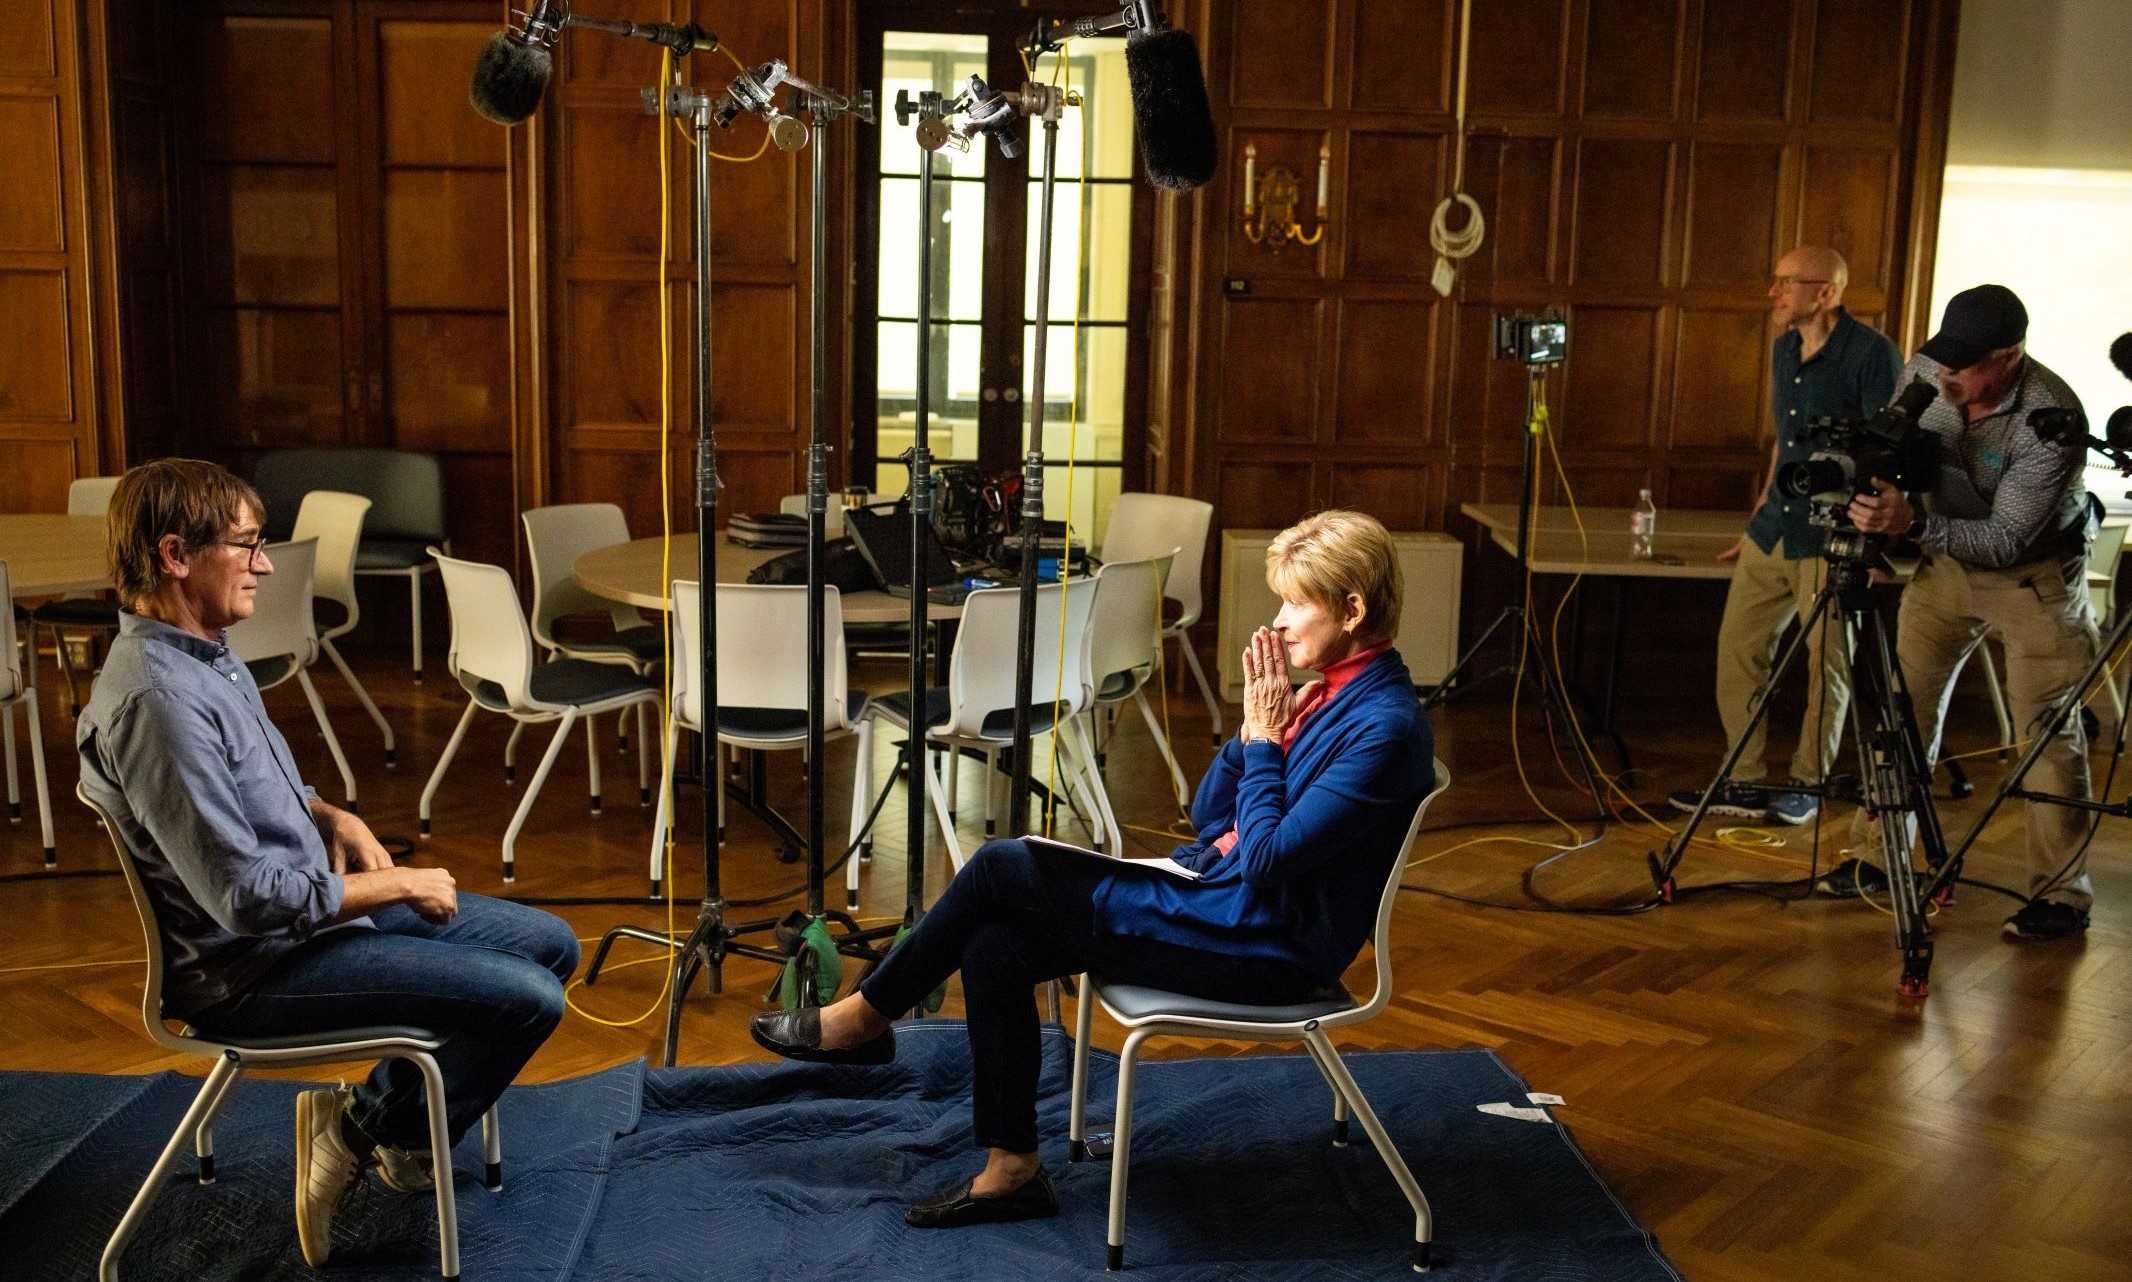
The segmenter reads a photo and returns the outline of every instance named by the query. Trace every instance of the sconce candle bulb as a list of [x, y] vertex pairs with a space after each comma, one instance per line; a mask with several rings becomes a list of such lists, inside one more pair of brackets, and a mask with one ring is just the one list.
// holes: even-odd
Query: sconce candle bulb
[[1331, 155], [1329, 143], [1321, 143], [1319, 154], [1320, 165], [1318, 175], [1316, 206], [1317, 219], [1322, 224], [1326, 217], [1328, 210], [1329, 180]]
[[1247, 142], [1245, 150], [1244, 179], [1244, 212], [1247, 219], [1256, 211], [1256, 144]]

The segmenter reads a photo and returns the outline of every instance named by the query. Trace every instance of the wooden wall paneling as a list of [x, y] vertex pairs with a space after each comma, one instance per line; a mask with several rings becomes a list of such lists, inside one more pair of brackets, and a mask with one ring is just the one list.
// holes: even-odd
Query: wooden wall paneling
[[1917, 70], [1905, 80], [1904, 108], [1898, 130], [1899, 164], [1895, 226], [1904, 244], [1888, 256], [1894, 266], [1887, 286], [1892, 313], [1885, 328], [1905, 352], [1923, 344], [1936, 318], [1930, 314], [1933, 273], [1946, 154], [1946, 141], [1959, 26], [1959, 0], [1916, 0], [1908, 30], [1905, 61]]
[[1260, 296], [1225, 300], [1221, 314], [1221, 349], [1216, 363], [1236, 375], [1220, 380], [1217, 403], [1217, 440], [1223, 444], [1278, 443], [1303, 446], [1316, 440], [1320, 361], [1320, 330], [1327, 308], [1321, 299]]
[[1347, 135], [1346, 163], [1334, 170], [1346, 179], [1340, 185], [1347, 198], [1335, 202], [1345, 226], [1345, 279], [1367, 277], [1426, 281], [1437, 259], [1425, 231], [1438, 192], [1447, 179], [1443, 172], [1445, 140], [1441, 134], [1376, 131], [1354, 131]]
[[1903, 93], [1904, 60], [1887, 56], [1886, 50], [1903, 48], [1911, 7], [1909, 0], [1819, 0], [1815, 10], [1808, 117], [1814, 123], [1893, 125], [1897, 120]]
[[1609, 285], [1654, 289], [1666, 285], [1674, 145], [1666, 141], [1585, 137], [1577, 151], [1570, 279], [1577, 285]]
[[1683, 308], [1678, 326], [1676, 369], [1667, 446], [1701, 451], [1692, 458], [1705, 467], [1712, 461], [1708, 451], [1738, 450], [1760, 459], [1769, 424], [1769, 351], [1772, 334], [1767, 310]]
[[[1550, 137], [1504, 137], [1485, 148], [1495, 159], [1494, 201], [1483, 206], [1489, 220], [1487, 238], [1490, 243], [1477, 258], [1485, 257], [1491, 266], [1495, 284], [1545, 285], [1558, 281], [1562, 256], [1557, 249], [1565, 202], [1561, 200], [1561, 141]], [[1473, 153], [1481, 148], [1469, 143], [1469, 174], [1473, 169]]]
[[1581, 105], [1584, 117], [1669, 120], [1677, 114], [1679, 101], [1679, 68], [1687, 0], [1587, 0]]
[[1554, 410], [1552, 428], [1566, 448], [1581, 449], [1590, 447], [1643, 448], [1650, 445], [1655, 396], [1659, 309], [1652, 307], [1581, 305], [1571, 310], [1572, 336], [1560, 400]]
[[1775, 144], [1734, 144], [1699, 141], [1689, 147], [1689, 204], [1685, 242], [1686, 262], [1680, 279], [1691, 289], [1729, 289], [1744, 297], [1766, 287], [1773, 262], [1790, 248], [1777, 246], [1784, 190], [1784, 148]]
[[1898, 158], [1893, 148], [1824, 147], [1809, 143], [1804, 149], [1802, 191], [1797, 243], [1828, 245], [1846, 256], [1852, 290], [1877, 296], [1888, 284], [1893, 255], [1893, 215]]
[[1235, 0], [1231, 41], [1234, 52], [1229, 101], [1236, 108], [1328, 108], [1332, 103], [1335, 0]]
[[0, 9], [0, 156], [7, 157], [7, 181], [0, 184], [0, 450], [23, 469], [8, 484], [8, 507], [60, 511], [75, 468], [97, 469], [102, 412], [96, 389], [96, 284], [91, 227], [86, 89], [82, 79], [85, 33], [80, 6], [60, 0], [26, 0]]
[[1455, 77], [1458, 0], [1352, 0], [1352, 78], [1351, 105], [1358, 110], [1397, 112], [1449, 112]]
[[1216, 528], [1283, 528], [1325, 505], [1319, 485], [1319, 468], [1294, 458], [1274, 459], [1261, 455], [1259, 461], [1224, 462], [1217, 470], [1213, 490]]
[[1335, 438], [1339, 444], [1386, 445], [1412, 450], [1437, 443], [1439, 435], [1434, 426], [1439, 318], [1445, 308], [1432, 292], [1418, 298], [1349, 298], [1338, 304], [1337, 374], [1332, 419]]
[[1439, 469], [1428, 466], [1348, 464], [1333, 464], [1327, 504], [1369, 512], [1394, 531], [1411, 531], [1440, 528], [1441, 498], [1437, 491]]
[[1469, 115], [1558, 116], [1562, 111], [1569, 31], [1569, 0], [1534, 0], [1530, 3], [1495, 4], [1477, 3], [1472, 8], [1468, 100]]
[[1788, 118], [1792, 99], [1791, 54], [1797, 23], [1796, 8], [1806, 0], [1703, 0], [1697, 85], [1697, 118], [1712, 121], [1781, 121]]

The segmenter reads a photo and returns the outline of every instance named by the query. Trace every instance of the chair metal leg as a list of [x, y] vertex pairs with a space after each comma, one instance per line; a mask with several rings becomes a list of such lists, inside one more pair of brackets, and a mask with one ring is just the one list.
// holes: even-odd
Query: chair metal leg
[[1133, 697], [1170, 772], [1174, 791], [1181, 806], [1189, 807], [1191, 800], [1191, 789], [1176, 759], [1167, 735], [1163, 732], [1158, 721], [1145, 696], [1143, 688], [1135, 691]]
[[1069, 1132], [1069, 1161], [1079, 1162], [1087, 1159], [1086, 1111], [1092, 1014], [1096, 999], [1087, 973], [1081, 973], [1076, 982], [1077, 1003], [1070, 1099]]
[[[963, 855], [952, 814], [948, 806], [940, 780], [933, 770], [922, 771], [925, 775], [924, 789], [932, 806], [955, 871], [959, 873], [966, 861]], [[924, 858], [924, 852], [913, 852], [911, 857]]]
[[381, 733], [385, 747], [385, 764], [388, 769], [396, 767], [396, 742], [393, 730], [369, 694], [331, 640], [322, 638], [321, 646]]
[[662, 896], [666, 869], [666, 839], [669, 820], [672, 812], [673, 774], [682, 726], [676, 721], [671, 724], [666, 738], [663, 759], [665, 765], [658, 791], [654, 819], [649, 869], [649, 898], [656, 900]]
[[215, 1064], [201, 1090], [172, 1134], [106, 1245], [100, 1261], [98, 1275], [101, 1282], [117, 1282], [119, 1258], [161, 1189], [180, 1149], [197, 1136], [201, 1124], [209, 1115], [229, 1081], [241, 1074], [242, 1068], [234, 1054], [224, 1054]]
[[54, 625], [47, 628], [54, 642], [56, 655], [66, 689], [71, 718], [79, 719], [81, 708], [65, 638], [58, 627]]
[[1090, 747], [1088, 730], [1075, 718], [1066, 727], [1066, 744], [1071, 747], [1080, 764], [1090, 800], [1089, 824], [1094, 834], [1096, 847], [1120, 851], [1124, 848], [1122, 830], [1116, 818], [1103, 780]]
[[346, 803], [349, 811], [359, 810], [357, 787], [353, 773], [327, 715], [325, 708], [305, 668], [298, 665], [295, 675], [325, 739], [330, 753], [342, 778]]
[[213, 1128], [242, 1075], [241, 1071], [227, 1077], [209, 1101], [207, 1109], [193, 1129], [193, 1145], [198, 1163], [197, 1182], [202, 1186], [215, 1184]]
[[[411, 640], [413, 681], [418, 684], [423, 680], [422, 571], [418, 568], [409, 572], [411, 600]], [[449, 547], [448, 541], [445, 546], [448, 553]]]
[[1115, 1271], [1123, 1268], [1125, 1214], [1131, 1138], [1131, 1114], [1137, 1051], [1151, 1030], [1142, 1028], [1131, 1031], [1124, 1044], [1119, 1062], [1113, 1133], [1113, 1150], [1107, 1236], [1107, 1269]]
[[[873, 794], [872, 756], [873, 752], [872, 721], [863, 719], [855, 728], [856, 752], [854, 767], [849, 841], [863, 849], [868, 843], [864, 827], [871, 805]], [[861, 858], [855, 850], [846, 862], [847, 911], [856, 914], [859, 905]]]
[[439, 1229], [441, 1277], [456, 1280], [460, 1275], [458, 1230], [444, 1089], [441, 1073], [433, 1057], [427, 1053], [411, 1052], [403, 1056], [416, 1064], [423, 1075], [431, 1141], [431, 1151]]
[[959, 783], [962, 772], [959, 765], [960, 757], [959, 749], [951, 748], [944, 753], [943, 767], [948, 811], [951, 822], [959, 819]]
[[506, 743], [504, 753], [505, 778], [507, 786], [515, 783], [517, 748], [528, 724], [522, 721], [515, 723]]
[[[10, 701], [0, 708], [0, 755], [4, 755], [9, 807], [9, 823], [20, 823], [21, 812], [17, 753], [13, 720], [13, 705]], [[32, 719], [30, 726], [33, 736], [37, 725]]]
[[1211, 742], [1218, 747], [1223, 739], [1223, 720], [1220, 701], [1216, 697], [1196, 655], [1196, 650], [1187, 632], [1180, 631], [1167, 634], [1177, 640], [1188, 668], [1198, 685], [1203, 699], [1209, 710], [1211, 721]]
[[985, 796], [984, 802], [985, 822], [984, 832], [987, 839], [993, 838], [997, 832], [997, 824], [1001, 811], [999, 797], [1001, 778], [998, 768], [999, 754], [997, 749], [986, 753], [984, 766]]
[[485, 1187], [492, 1192], [500, 1191], [503, 1184], [500, 1133], [500, 1123], [497, 1107], [493, 1105], [482, 1117], [482, 1127]]
[[1305, 1041], [1338, 1093], [1344, 1097], [1414, 1211], [1415, 1223], [1413, 1266], [1416, 1272], [1427, 1270], [1432, 1239], [1432, 1214], [1425, 1194], [1389, 1138], [1377, 1116], [1329, 1039], [1313, 1021], [1305, 1030]]
[[1999, 760], [2006, 760], [2015, 742], [2015, 733], [2002, 683], [1990, 647], [1989, 636], [1978, 644], [1978, 655], [1999, 730]]
[[[584, 718], [588, 751], [589, 805], [591, 814], [596, 817], [602, 813], [602, 796], [600, 758], [596, 737], [595, 717], [588, 713]], [[618, 713], [617, 720], [622, 714]]]
[[1347, 1100], [1338, 1083], [1315, 1048], [1306, 1043], [1306, 1049], [1310, 1051], [1313, 1062], [1332, 1093], [1334, 1117], [1334, 1147], [1343, 1148], [1349, 1145], [1348, 1125], [1349, 1113]]
[[[656, 705], [655, 701], [644, 701], [635, 704], [635, 713], [638, 724], [637, 751], [639, 780], [640, 808], [647, 808], [652, 804], [650, 779], [651, 765], [650, 737], [647, 732], [648, 720], [645, 715], [645, 710]], [[617, 723], [626, 723], [628, 712], [618, 714]]]
[[460, 746], [471, 722], [480, 705], [471, 699], [432, 772], [421, 796], [419, 806], [419, 835], [424, 838], [431, 836], [431, 809], [434, 796], [449, 766]]
[[502, 845], [503, 879], [507, 884], [515, 882], [515, 842], [551, 769], [579, 716], [577, 708], [569, 708], [564, 713], [553, 737], [508, 826]]

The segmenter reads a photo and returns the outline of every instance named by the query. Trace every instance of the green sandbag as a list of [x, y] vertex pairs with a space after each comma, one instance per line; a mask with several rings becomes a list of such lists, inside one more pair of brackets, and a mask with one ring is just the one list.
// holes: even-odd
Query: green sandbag
[[782, 1009], [794, 1009], [802, 1004], [803, 989], [802, 958], [810, 959], [814, 975], [814, 1000], [807, 1004], [826, 1005], [834, 1000], [841, 982], [841, 956], [825, 919], [814, 919], [800, 933], [797, 950], [790, 955], [782, 970], [779, 983], [779, 999]]

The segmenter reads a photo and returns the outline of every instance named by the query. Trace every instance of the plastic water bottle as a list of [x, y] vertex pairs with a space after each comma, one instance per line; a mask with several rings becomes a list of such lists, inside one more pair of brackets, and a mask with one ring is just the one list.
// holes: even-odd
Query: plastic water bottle
[[1649, 487], [1640, 489], [1639, 502], [1630, 514], [1630, 529], [1632, 537], [1632, 555], [1639, 559], [1651, 559], [1658, 518], [1658, 513]]

